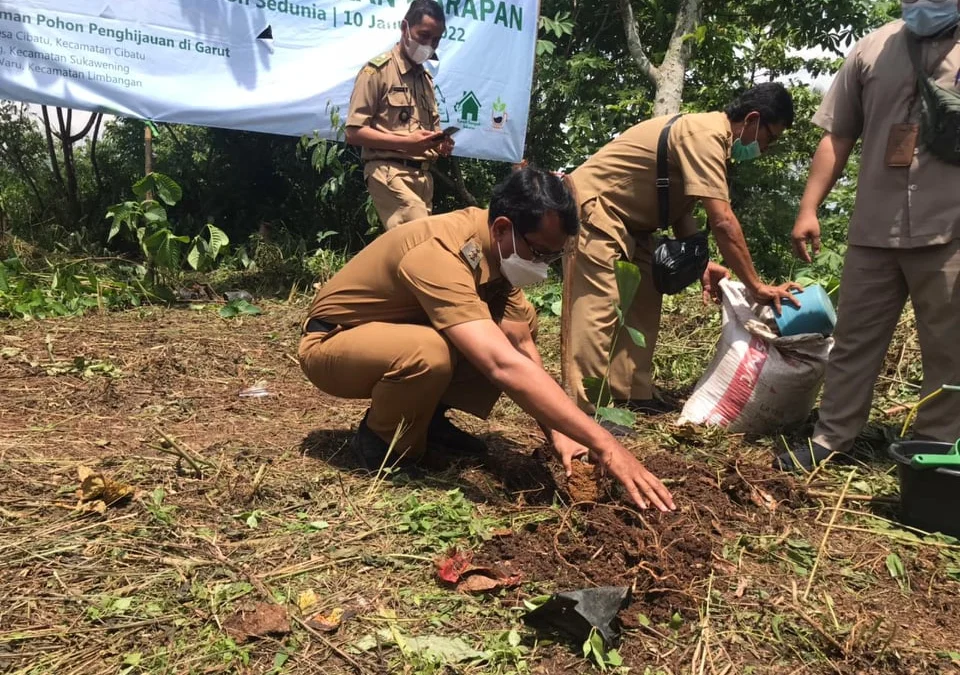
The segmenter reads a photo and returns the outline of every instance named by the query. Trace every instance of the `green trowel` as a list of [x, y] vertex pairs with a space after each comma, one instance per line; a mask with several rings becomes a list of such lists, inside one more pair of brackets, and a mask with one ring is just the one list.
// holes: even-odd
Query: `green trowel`
[[941, 454], [917, 454], [912, 456], [911, 461], [911, 466], [918, 469], [953, 468], [960, 468], [960, 440], [958, 440], [947, 453]]

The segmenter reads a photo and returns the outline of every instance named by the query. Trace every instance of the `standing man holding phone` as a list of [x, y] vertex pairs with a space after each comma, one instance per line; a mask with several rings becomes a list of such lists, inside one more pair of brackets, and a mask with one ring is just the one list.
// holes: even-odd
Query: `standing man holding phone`
[[362, 147], [361, 158], [364, 164], [364, 178], [380, 219], [387, 230], [407, 222], [428, 216], [432, 213], [433, 178], [429, 170], [438, 157], [450, 155], [454, 145], [451, 135], [441, 131], [432, 77], [422, 64], [432, 58], [446, 27], [443, 6], [434, 0], [413, 0], [401, 24], [401, 39], [392, 50], [371, 59], [358, 74], [351, 98], [346, 125], [346, 142]]

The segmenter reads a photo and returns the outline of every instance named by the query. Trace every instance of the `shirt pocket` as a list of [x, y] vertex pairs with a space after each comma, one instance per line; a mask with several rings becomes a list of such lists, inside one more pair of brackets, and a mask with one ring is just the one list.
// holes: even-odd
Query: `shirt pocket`
[[414, 101], [410, 92], [391, 91], [387, 93], [386, 104], [386, 115], [388, 124], [391, 131], [411, 131], [415, 130], [416, 111]]

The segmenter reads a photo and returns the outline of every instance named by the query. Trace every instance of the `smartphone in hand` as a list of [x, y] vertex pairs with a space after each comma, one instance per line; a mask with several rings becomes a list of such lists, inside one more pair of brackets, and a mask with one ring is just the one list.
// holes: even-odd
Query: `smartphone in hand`
[[461, 128], [454, 126], [450, 126], [442, 130], [444, 136], [450, 137], [457, 133]]

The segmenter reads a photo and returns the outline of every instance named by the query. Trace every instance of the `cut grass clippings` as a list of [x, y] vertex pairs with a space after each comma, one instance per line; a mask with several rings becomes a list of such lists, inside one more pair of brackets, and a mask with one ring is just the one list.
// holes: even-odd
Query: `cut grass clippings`
[[[951, 539], [924, 535], [896, 524], [895, 483], [883, 461], [821, 470], [809, 482], [783, 477], [769, 469], [769, 441], [750, 441], [715, 430], [676, 429], [668, 417], [645, 420], [631, 446], [673, 489], [681, 511], [667, 516], [628, 509], [608, 483], [588, 502], [573, 503], [558, 468], [545, 461], [536, 425], [505, 400], [489, 422], [458, 418], [491, 445], [490, 457], [482, 464], [441, 467], [417, 481], [389, 471], [376, 480], [357, 471], [346, 445], [367, 403], [332, 399], [316, 392], [301, 374], [295, 358], [304, 300], [257, 304], [265, 313], [222, 320], [214, 310], [145, 309], [135, 312], [5, 325], [0, 354], [0, 527], [0, 671], [15, 673], [582, 673], [598, 669], [598, 655], [557, 636], [536, 634], [522, 623], [522, 614], [544, 594], [594, 585], [630, 585], [635, 600], [620, 616], [625, 635], [616, 655], [632, 673], [952, 673], [960, 662], [955, 635], [959, 618], [960, 545]], [[688, 391], [716, 341], [716, 324], [689, 302], [667, 313], [657, 370], [675, 392]], [[437, 578], [437, 561], [454, 548], [469, 552], [480, 570], [508, 561], [519, 583], [455, 585]], [[890, 399], [912, 341], [896, 344], [881, 386]], [[544, 320], [541, 333], [549, 368], [556, 368], [556, 321]], [[267, 396], [242, 398], [239, 393], [263, 382]], [[98, 364], [97, 368], [52, 368], [49, 364]]]

